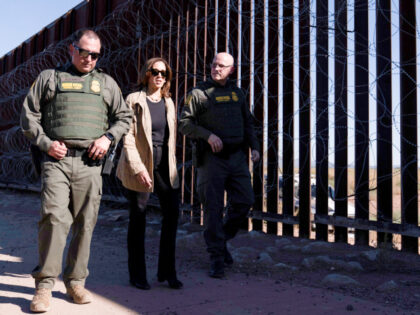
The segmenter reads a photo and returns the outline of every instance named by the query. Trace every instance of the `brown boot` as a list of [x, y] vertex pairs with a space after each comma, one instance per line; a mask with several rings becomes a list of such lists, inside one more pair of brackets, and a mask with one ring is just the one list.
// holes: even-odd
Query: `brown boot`
[[51, 299], [52, 297], [51, 289], [45, 288], [38, 288], [40, 289], [36, 289], [34, 296], [30, 305], [30, 309], [32, 312], [39, 313], [46, 312], [50, 310]]
[[67, 293], [69, 297], [71, 297], [76, 304], [86, 304], [92, 302], [92, 294], [81, 285], [74, 285], [76, 286], [68, 287], [67, 289]]

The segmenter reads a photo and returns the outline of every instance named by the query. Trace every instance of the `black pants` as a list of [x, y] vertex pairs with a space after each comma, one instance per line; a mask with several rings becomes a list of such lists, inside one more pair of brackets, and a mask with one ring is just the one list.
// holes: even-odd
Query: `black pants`
[[[197, 181], [200, 198], [204, 206], [205, 216], [205, 227], [204, 236], [211, 259], [222, 259], [224, 252], [224, 248], [226, 241], [234, 237], [238, 231], [250, 208], [254, 202], [254, 195], [250, 179], [250, 175], [247, 163], [247, 156], [242, 150], [225, 157], [221, 157], [208, 152], [204, 157], [203, 165], [198, 168], [198, 177]], [[227, 195], [230, 206], [229, 206], [223, 223], [224, 198], [224, 191], [227, 190]]]
[[[176, 237], [179, 212], [179, 203], [178, 190], [171, 187], [169, 177], [169, 171], [167, 165], [167, 155], [163, 155], [163, 159], [166, 163], [161, 163], [158, 168], [154, 170], [154, 191], [158, 196], [160, 203], [162, 215], [162, 222], [157, 276], [165, 278], [176, 275], [175, 262]], [[128, 249], [128, 263], [130, 279], [146, 279], [145, 247], [144, 245], [145, 239], [146, 217], [146, 205], [151, 193], [142, 193], [129, 191], [129, 208], [130, 212], [127, 241]]]

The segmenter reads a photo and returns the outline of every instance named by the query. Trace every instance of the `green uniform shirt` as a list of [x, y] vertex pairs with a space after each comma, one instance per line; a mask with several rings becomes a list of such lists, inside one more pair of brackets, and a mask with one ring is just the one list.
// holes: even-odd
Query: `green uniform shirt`
[[[23, 133], [31, 142], [39, 147], [41, 151], [47, 152], [54, 140], [62, 140], [60, 139], [50, 139], [46, 134], [42, 125], [42, 107], [53, 101], [56, 94], [57, 82], [56, 70], [50, 69], [41, 72], [30, 89], [24, 101], [20, 119], [21, 119], [21, 126]], [[102, 74], [104, 78], [103, 95], [103, 99], [108, 108], [109, 124], [111, 125], [107, 131], [112, 134], [116, 144], [120, 139], [129, 129], [130, 124], [132, 120], [132, 111], [125, 103], [120, 90], [114, 79], [108, 75]], [[91, 144], [92, 140], [67, 139], [63, 141], [67, 147], [74, 148], [86, 148]], [[72, 66], [68, 66], [62, 71], [74, 74], [78, 74]], [[79, 74], [80, 76], [85, 75], [91, 75], [91, 73], [101, 71], [95, 68], [90, 74]]]
[[[241, 102], [243, 118], [244, 143], [254, 150], [259, 150], [259, 144], [254, 129], [253, 117], [246, 103], [246, 100], [241, 89], [237, 87], [232, 81], [228, 81], [224, 87], [211, 80], [209, 80], [196, 86], [188, 95], [182, 111], [179, 123], [179, 131], [183, 134], [194, 139], [201, 139], [207, 142], [207, 140], [211, 134], [215, 132], [204, 127], [212, 124], [212, 122], [203, 121], [206, 119], [206, 112], [210, 106], [213, 106], [212, 101], [208, 98], [212, 96], [207, 94], [205, 91], [213, 90], [227, 94], [232, 94], [238, 97], [238, 101]], [[217, 133], [216, 136], [221, 137]]]

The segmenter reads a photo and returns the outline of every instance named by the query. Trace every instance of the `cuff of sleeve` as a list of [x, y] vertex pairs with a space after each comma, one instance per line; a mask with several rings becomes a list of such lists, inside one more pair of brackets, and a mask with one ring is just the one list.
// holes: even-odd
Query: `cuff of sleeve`
[[141, 172], [146, 170], [145, 166], [141, 164], [135, 163], [137, 164], [131, 165], [132, 176], [133, 174], [134, 176]]
[[39, 146], [40, 150], [44, 152], [48, 152], [49, 149], [52, 144], [53, 141], [50, 139], [46, 137], [45, 137], [41, 139], [38, 146]]
[[206, 142], [212, 133], [211, 132], [206, 130], [207, 131], [202, 131], [199, 135], [199, 137], [204, 139]]

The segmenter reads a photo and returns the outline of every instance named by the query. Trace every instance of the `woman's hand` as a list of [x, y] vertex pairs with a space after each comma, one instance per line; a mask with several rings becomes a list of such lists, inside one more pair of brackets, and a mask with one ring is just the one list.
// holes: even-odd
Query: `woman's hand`
[[136, 173], [136, 177], [138, 181], [149, 189], [153, 188], [152, 187], [152, 181], [147, 171], [142, 171], [137, 174]]

